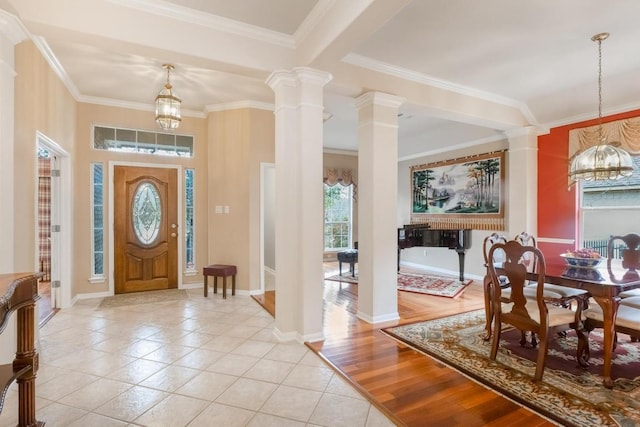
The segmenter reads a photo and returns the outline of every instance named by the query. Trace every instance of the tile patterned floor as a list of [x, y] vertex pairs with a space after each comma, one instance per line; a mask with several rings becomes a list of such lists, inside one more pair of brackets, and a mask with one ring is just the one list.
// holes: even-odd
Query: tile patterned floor
[[[40, 363], [36, 384], [38, 420], [45, 421], [47, 427], [88, 426], [96, 427], [125, 426], [267, 426], [310, 426], [387, 427], [393, 424], [303, 344], [279, 342], [272, 333], [273, 319], [251, 297], [238, 295], [224, 300], [218, 295], [202, 298], [202, 289], [192, 289], [185, 300], [100, 308], [101, 299], [79, 301], [71, 308], [60, 311], [40, 331], [39, 343]], [[14, 383], [7, 394], [3, 411], [0, 415], [0, 427], [16, 426], [17, 422], [17, 388]]]

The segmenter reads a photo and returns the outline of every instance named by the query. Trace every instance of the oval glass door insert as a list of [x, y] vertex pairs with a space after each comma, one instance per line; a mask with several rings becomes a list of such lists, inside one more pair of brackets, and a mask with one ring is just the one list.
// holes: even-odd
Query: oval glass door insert
[[157, 190], [155, 186], [148, 182], [144, 182], [138, 186], [134, 195], [132, 214], [133, 228], [137, 237], [142, 244], [149, 245], [153, 243], [157, 238], [159, 234], [161, 221], [161, 201]]

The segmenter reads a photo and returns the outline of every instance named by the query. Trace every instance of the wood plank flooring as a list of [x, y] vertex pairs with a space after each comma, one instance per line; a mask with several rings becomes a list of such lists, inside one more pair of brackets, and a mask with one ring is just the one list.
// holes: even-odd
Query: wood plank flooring
[[[325, 281], [324, 329], [325, 341], [307, 344], [399, 426], [515, 426], [522, 427], [554, 425], [541, 417], [467, 378], [441, 363], [398, 343], [380, 332], [381, 328], [437, 318], [484, 307], [482, 285], [476, 281], [457, 299], [430, 296], [407, 292], [398, 292], [398, 307], [401, 320], [396, 322], [372, 325], [358, 319], [355, 315], [357, 307], [357, 285], [329, 281]], [[255, 298], [270, 312], [275, 313], [275, 298], [274, 291]], [[337, 270], [337, 263], [325, 263], [325, 271]]]

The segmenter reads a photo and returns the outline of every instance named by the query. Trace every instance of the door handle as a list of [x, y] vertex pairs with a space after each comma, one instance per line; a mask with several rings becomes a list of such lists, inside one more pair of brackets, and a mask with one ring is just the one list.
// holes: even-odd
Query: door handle
[[177, 235], [177, 233], [173, 232], [172, 234], [171, 232], [171, 237], [176, 237]]

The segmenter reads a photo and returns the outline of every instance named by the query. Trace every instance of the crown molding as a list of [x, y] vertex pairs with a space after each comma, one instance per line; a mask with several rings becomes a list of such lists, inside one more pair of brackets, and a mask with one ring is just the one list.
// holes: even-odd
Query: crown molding
[[342, 61], [349, 64], [414, 82], [439, 88], [445, 90], [511, 107], [519, 109], [529, 123], [535, 125], [537, 121], [527, 105], [522, 102], [491, 93], [468, 87], [440, 79], [414, 71], [379, 61], [361, 55], [353, 54], [349, 54], [344, 57]]
[[14, 46], [19, 43], [29, 38], [29, 33], [24, 25], [17, 16], [2, 9], [0, 9], [0, 31]]
[[[100, 97], [89, 96], [81, 95], [77, 100], [78, 102], [118, 108], [131, 109], [135, 110], [155, 112], [155, 105], [143, 103], [132, 102]], [[206, 118], [206, 114], [201, 111], [181, 109], [181, 116], [184, 117], [200, 118], [202, 119]]]
[[274, 111], [276, 105], [269, 103], [260, 102], [258, 101], [247, 100], [243, 101], [232, 102], [212, 105], [208, 105], [204, 108], [207, 113], [231, 110], [242, 109], [258, 109], [270, 111]]
[[[546, 123], [542, 126], [549, 129], [563, 126], [596, 119], [599, 115], [596, 111], [591, 113], [587, 113], [570, 117], [556, 121]], [[603, 110], [602, 114], [603, 118], [613, 115], [640, 109], [640, 102], [627, 104], [613, 108]]]
[[398, 162], [417, 159], [418, 158], [426, 157], [434, 155], [448, 152], [456, 150], [465, 149], [493, 142], [504, 140], [505, 138], [504, 136], [500, 136], [496, 136], [488, 137], [466, 142], [459, 144], [446, 147], [438, 149], [414, 154], [398, 158]]
[[79, 91], [64, 69], [51, 49], [45, 39], [39, 36], [33, 36], [32, 39], [34, 43], [43, 56], [46, 61], [55, 73], [61, 80], [64, 85], [76, 101], [80, 101], [81, 95]]
[[189, 23], [203, 26], [211, 29], [281, 46], [286, 48], [295, 49], [295, 40], [293, 36], [252, 25], [204, 12], [195, 10], [164, 1], [158, 0], [106, 0], [112, 3], [125, 7], [152, 13], [173, 19], [177, 19]]
[[332, 154], [341, 155], [354, 156], [358, 157], [358, 151], [356, 150], [336, 149], [334, 148], [327, 148], [323, 149], [323, 154]]

